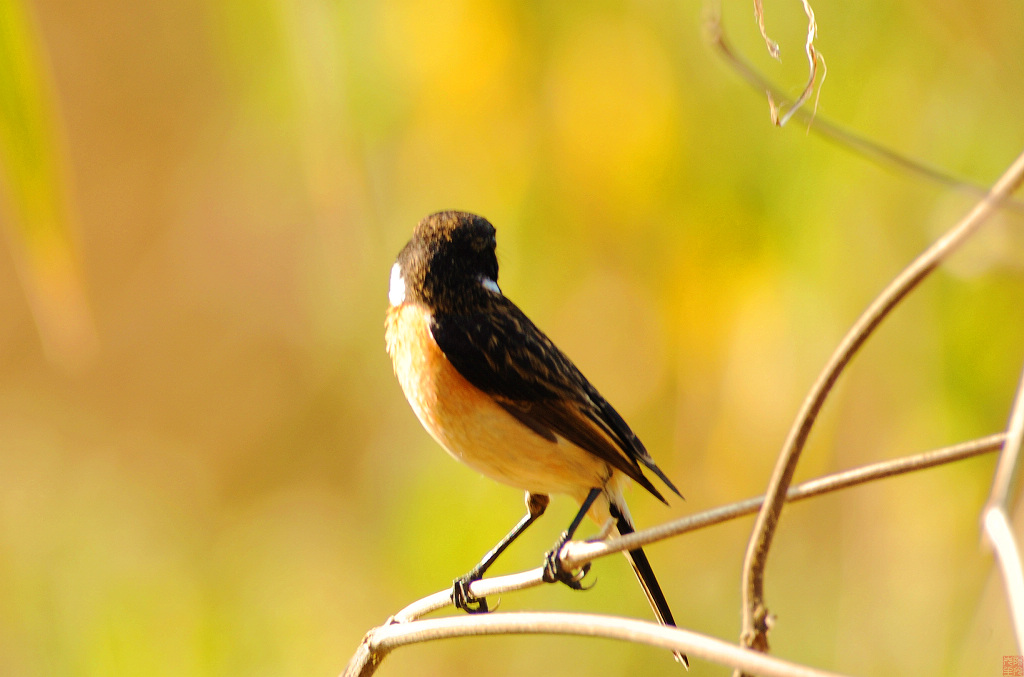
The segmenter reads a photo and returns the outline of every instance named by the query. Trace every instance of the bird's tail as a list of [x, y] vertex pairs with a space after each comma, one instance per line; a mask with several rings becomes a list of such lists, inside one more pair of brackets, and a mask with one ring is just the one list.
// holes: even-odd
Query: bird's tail
[[[659, 622], [663, 625], [675, 627], [675, 622], [670, 608], [645, 552], [640, 547], [624, 553], [635, 573]], [[622, 535], [633, 533], [635, 529], [624, 501], [620, 501], [618, 505], [613, 501], [610, 505], [610, 513], [615, 520], [618, 532]], [[680, 652], [673, 652], [674, 658], [688, 668], [688, 656]]]

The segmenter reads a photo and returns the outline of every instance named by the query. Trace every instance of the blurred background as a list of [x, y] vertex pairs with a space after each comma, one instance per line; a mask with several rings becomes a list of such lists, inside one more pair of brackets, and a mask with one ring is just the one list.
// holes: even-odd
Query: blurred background
[[[382, 338], [390, 264], [421, 216], [448, 207], [480, 212], [497, 226], [502, 288], [567, 352], [631, 424], [686, 497], [667, 508], [637, 490], [630, 494], [634, 517], [645, 526], [761, 493], [801, 399], [841, 335], [893, 275], [969, 209], [973, 199], [857, 157], [795, 124], [772, 128], [766, 102], [721, 61], [703, 34], [704, 6], [672, 0], [625, 2], [172, 0], [168, 2], [6, 0], [0, 6], [0, 569], [0, 675], [336, 675], [368, 629], [466, 571], [523, 514], [522, 496], [451, 461], [420, 428], [392, 375]], [[1015, 654], [999, 580], [980, 542], [977, 519], [995, 461], [987, 457], [794, 505], [786, 511], [766, 576], [775, 654], [812, 665], [858, 674], [998, 674], [1003, 654]], [[1003, 429], [1024, 357], [1024, 239], [1020, 215], [1003, 214], [904, 303], [852, 364], [813, 433], [798, 479], [975, 438]], [[817, 112], [894, 149], [985, 185], [994, 180], [1024, 146], [1024, 14], [1008, 0], [914, 2], [815, 2], [827, 74]], [[517, 637], [451, 641], [407, 648], [388, 657], [379, 674], [680, 674], [666, 652], [584, 639]], [[739, 633], [739, 571], [752, 518], [652, 546], [649, 552], [681, 625], [733, 641]], [[766, 3], [767, 28], [782, 47], [781, 64], [767, 57], [747, 1], [725, 3], [723, 22], [736, 48], [794, 96], [804, 86], [804, 20], [798, 3]], [[504, 597], [501, 610], [568, 609], [649, 618], [646, 602], [622, 557], [597, 562], [586, 595], [557, 586]], [[576, 509], [564, 499], [496, 565], [495, 574], [535, 567]], [[724, 669], [695, 660], [691, 675], [727, 675]]]

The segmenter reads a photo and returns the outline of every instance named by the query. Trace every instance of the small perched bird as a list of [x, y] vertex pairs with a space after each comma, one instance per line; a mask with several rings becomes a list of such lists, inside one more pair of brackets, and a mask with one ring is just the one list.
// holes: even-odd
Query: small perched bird
[[[422, 219], [391, 269], [385, 343], [403, 392], [423, 426], [453, 457], [492, 479], [526, 491], [528, 514], [468, 573], [454, 582], [453, 603], [469, 612], [488, 612], [487, 600], [472, 597], [468, 586], [480, 577], [506, 547], [545, 511], [551, 494], [566, 494], [580, 503], [581, 511], [545, 560], [545, 580], [559, 580], [579, 590], [585, 570], [577, 574], [561, 570], [557, 554], [587, 514], [601, 526], [612, 520], [620, 535], [635, 531], [622, 491], [631, 479], [664, 503], [665, 498], [643, 472], [647, 468], [673, 492], [681, 496], [627, 424], [561, 350], [503, 295], [498, 285], [495, 228], [482, 216], [447, 210]], [[672, 613], [643, 549], [626, 553], [660, 623], [675, 626]], [[686, 656], [676, 653], [677, 659], [687, 665]]]

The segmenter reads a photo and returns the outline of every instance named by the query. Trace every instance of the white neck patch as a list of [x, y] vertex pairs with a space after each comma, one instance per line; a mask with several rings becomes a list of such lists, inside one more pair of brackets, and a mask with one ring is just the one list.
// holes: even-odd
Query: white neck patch
[[388, 297], [392, 307], [398, 306], [405, 302], [406, 294], [406, 285], [401, 271], [400, 264], [396, 262], [391, 269]]
[[501, 295], [502, 292], [495, 281], [484, 275], [481, 275], [479, 279], [481, 285], [484, 289], [497, 294]]
[[[406, 299], [406, 284], [402, 274], [400, 264], [396, 262], [393, 266], [391, 270], [388, 295], [389, 301], [392, 307], [402, 305]], [[494, 280], [484, 275], [480, 275], [479, 280], [482, 287], [486, 290], [500, 295], [502, 293], [498, 285]]]

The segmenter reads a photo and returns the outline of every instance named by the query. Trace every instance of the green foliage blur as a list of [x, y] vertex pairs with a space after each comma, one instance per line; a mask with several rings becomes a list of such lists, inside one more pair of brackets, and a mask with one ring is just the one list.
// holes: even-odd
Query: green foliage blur
[[[338, 674], [367, 629], [466, 571], [522, 513], [522, 496], [454, 463], [423, 432], [402, 397], [382, 345], [390, 263], [421, 216], [446, 207], [480, 212], [497, 226], [502, 289], [557, 341], [631, 424], [687, 498], [666, 508], [637, 490], [630, 495], [634, 517], [646, 526], [760, 493], [805, 392], [841, 335], [894, 274], [971, 207], [971, 198], [857, 157], [795, 124], [772, 128], [766, 102], [718, 58], [702, 33], [705, 7], [677, 0], [627, 2], [170, 0], [166, 2], [5, 0], [0, 13], [0, 216], [5, 239], [0, 270], [0, 674], [20, 676], [298, 676]], [[787, 508], [766, 577], [775, 653], [795, 661], [856, 674], [997, 674], [1003, 654], [1015, 654], [1000, 585], [978, 535], [978, 514], [994, 463], [989, 457], [844, 492]], [[1003, 428], [1024, 355], [1024, 240], [1021, 217], [1005, 213], [903, 304], [857, 358], [821, 417], [799, 472], [799, 479], [987, 435]], [[1013, 0], [912, 2], [814, 2], [827, 68], [817, 112], [884, 145], [986, 185], [1024, 148], [1024, 15]], [[446, 642], [403, 649], [387, 659], [380, 675], [680, 674], [667, 652], [584, 639], [514, 637]], [[649, 552], [681, 625], [733, 641], [739, 633], [739, 574], [750, 518], [654, 546]], [[782, 63], [768, 59], [746, 1], [723, 6], [724, 25], [738, 50], [794, 95], [803, 87], [803, 16], [798, 3], [765, 2], [768, 32], [782, 45]], [[585, 595], [555, 586], [503, 598], [500, 610], [569, 609], [650, 618], [645, 601], [623, 560], [595, 564], [596, 587]], [[557, 498], [546, 517], [497, 564], [496, 573], [535, 567], [575, 509]], [[691, 675], [728, 674], [721, 668], [694, 660]]]

